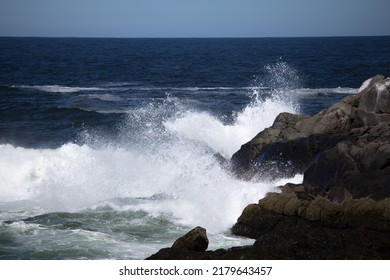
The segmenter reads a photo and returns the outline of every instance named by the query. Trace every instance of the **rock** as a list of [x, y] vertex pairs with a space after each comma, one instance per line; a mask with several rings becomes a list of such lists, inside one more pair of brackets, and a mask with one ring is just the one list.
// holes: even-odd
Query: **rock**
[[332, 148], [319, 153], [316, 159], [304, 173], [304, 184], [308, 192], [312, 194], [331, 191], [334, 194], [333, 201], [342, 201], [347, 194], [355, 198], [369, 197], [375, 200], [381, 200], [390, 196], [390, 123], [383, 122], [373, 126], [357, 129], [353, 129], [349, 135]]
[[205, 260], [232, 259], [230, 260], [239, 259], [256, 259], [256, 253], [252, 246], [234, 247], [227, 250], [225, 249], [220, 249], [213, 251], [206, 251], [208, 244], [208, 240], [205, 229], [201, 227], [197, 227], [175, 241], [171, 248], [164, 248], [147, 258], [147, 260]]
[[197, 259], [208, 258], [203, 254], [206, 250], [208, 246], [209, 241], [206, 233], [206, 229], [198, 226], [190, 231], [186, 234], [175, 241], [171, 247], [172, 248], [164, 248], [155, 254], [146, 259]]
[[389, 91], [390, 85], [390, 79], [383, 79], [383, 77], [378, 75], [365, 82], [367, 83], [366, 87], [361, 89], [360, 94], [360, 101], [358, 107], [360, 109], [367, 112], [380, 114], [385, 113], [390, 114], [390, 95]]
[[256, 159], [252, 163], [252, 170], [255, 170], [260, 175], [262, 179], [267, 178], [272, 180], [285, 177], [292, 177], [296, 174], [302, 174], [314, 161], [321, 150], [329, 147], [333, 147], [342, 137], [338, 135], [332, 136], [325, 134], [314, 134], [309, 136], [290, 140], [277, 142], [267, 145], [261, 150]]
[[171, 248], [165, 248], [161, 250], [155, 254], [147, 258], [147, 260], [249, 260], [262, 259], [262, 258], [258, 251], [252, 246], [244, 246], [242, 247], [235, 247], [228, 249], [220, 249], [213, 251], [200, 252], [184, 250], [179, 250]]
[[204, 252], [192, 251], [172, 248], [163, 248], [156, 253], [145, 259], [150, 260], [199, 260], [212, 259]]
[[[261, 177], [277, 178], [282, 177], [290, 177], [297, 173], [303, 172], [313, 164], [314, 159], [318, 160], [319, 154], [336, 146], [341, 141], [346, 140], [346, 143], [356, 142], [360, 137], [364, 137], [366, 128], [390, 123], [390, 79], [377, 75], [364, 83], [357, 95], [346, 97], [341, 101], [311, 117], [305, 116], [299, 116], [287, 113], [281, 113], [276, 119], [272, 126], [259, 133], [250, 141], [242, 146], [231, 158], [231, 163], [236, 174], [242, 178], [251, 179], [260, 173]], [[387, 145], [388, 141], [381, 141], [380, 145]], [[382, 127], [382, 131], [388, 131], [387, 127]], [[342, 145], [337, 148], [341, 152]]]
[[252, 238], [256, 238], [262, 234], [273, 229], [282, 217], [287, 217], [296, 216], [309, 221], [315, 221], [324, 223], [329, 225], [342, 224], [343, 226], [354, 227], [364, 226], [374, 228], [378, 231], [386, 231], [390, 230], [390, 197], [380, 201], [376, 201], [369, 198], [354, 199], [352, 198], [345, 199], [342, 204], [333, 202], [326, 196], [313, 196], [302, 197], [299, 192], [295, 193], [285, 192], [280, 193], [270, 193], [257, 204], [251, 204], [247, 206], [232, 229], [232, 233]]
[[178, 249], [194, 251], [202, 252], [206, 250], [208, 246], [209, 241], [208, 240], [206, 232], [206, 229], [205, 229], [201, 227], [196, 227], [182, 237], [175, 241], [173, 245], [172, 246], [173, 249]]
[[259, 237], [262, 234], [271, 231], [280, 221], [283, 217], [281, 215], [277, 216], [273, 213], [265, 210], [257, 204], [251, 204], [246, 207], [241, 215], [238, 219], [237, 223], [233, 226], [231, 230], [232, 234], [243, 236], [255, 239]]
[[388, 259], [390, 256], [390, 244], [388, 235], [362, 227], [355, 228], [341, 227], [332, 227], [318, 222], [306, 220], [295, 216], [283, 217], [272, 231], [265, 233], [258, 237], [254, 245], [255, 252], [260, 252], [262, 257], [268, 259], [332, 259]]
[[296, 187], [297, 193], [292, 192], [289, 186], [280, 193], [271, 193], [257, 203], [247, 206], [232, 229], [233, 234], [244, 236], [256, 239], [253, 247], [255, 254], [258, 258], [271, 259], [388, 259], [390, 255], [390, 198], [378, 202], [368, 198], [360, 199], [347, 199], [341, 204], [332, 202], [325, 197], [318, 196], [314, 198], [310, 196], [303, 199], [297, 194], [303, 189], [301, 185]]
[[[297, 139], [308, 135], [301, 132], [296, 129], [295, 126], [300, 120], [307, 119], [307, 117], [294, 115], [289, 113], [281, 113], [275, 120], [273, 125], [258, 134], [249, 142], [241, 146], [241, 149], [232, 155], [231, 161], [233, 168], [237, 175], [244, 176], [249, 173], [251, 169], [256, 169], [254, 163], [259, 157], [261, 150], [266, 146], [276, 142], [290, 139]], [[266, 161], [264, 159], [264, 165], [267, 165]], [[260, 163], [258, 159], [256, 163]]]

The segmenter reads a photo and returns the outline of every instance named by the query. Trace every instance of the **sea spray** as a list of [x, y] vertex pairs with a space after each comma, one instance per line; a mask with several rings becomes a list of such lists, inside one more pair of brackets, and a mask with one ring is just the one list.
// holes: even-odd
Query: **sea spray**
[[234, 113], [233, 121], [229, 124], [226, 124], [216, 117], [206, 112], [202, 112], [190, 110], [176, 117], [176, 115], [165, 123], [165, 127], [178, 135], [204, 144], [213, 149], [213, 151], [220, 154], [229, 159], [242, 145], [251, 139], [259, 132], [272, 125], [277, 115], [283, 112], [296, 113], [300, 110], [296, 96], [290, 94], [294, 89], [300, 87], [300, 79], [296, 70], [280, 59], [274, 64], [264, 66], [263, 75], [256, 76], [252, 82], [252, 87], [248, 90], [247, 94], [251, 96], [251, 101], [242, 111]]
[[[282, 112], [296, 112], [297, 108], [292, 98], [285, 98], [287, 87], [279, 89], [274, 86], [255, 86], [246, 93], [251, 97], [250, 103], [241, 111], [233, 112], [231, 121], [227, 122], [220, 116], [195, 108], [177, 96], [167, 95], [164, 100], [153, 100], [136, 108], [128, 109], [124, 119], [117, 128], [119, 134], [116, 138], [108, 137], [99, 131], [85, 130], [80, 136], [80, 144], [68, 143], [56, 149], [31, 149], [4, 145], [0, 146], [3, 155], [0, 159], [1, 181], [1, 201], [11, 203], [18, 200], [24, 200], [23, 207], [39, 205], [36, 218], [7, 225], [7, 230], [19, 232], [20, 236], [26, 236], [25, 225], [44, 240], [56, 233], [55, 228], [63, 229], [59, 234], [65, 239], [73, 240], [67, 245], [91, 248], [91, 240], [102, 242], [116, 250], [111, 236], [120, 233], [120, 238], [147, 254], [155, 250], [146, 248], [148, 243], [153, 242], [169, 245], [170, 241], [191, 227], [200, 226], [207, 228], [212, 240], [219, 240], [218, 245], [234, 244], [236, 239], [230, 240], [226, 234], [247, 204], [256, 202], [267, 193], [287, 181], [271, 182], [264, 181], [248, 182], [237, 179], [221, 166], [214, 156], [217, 152], [228, 159], [239, 147], [263, 129], [271, 125], [277, 115]], [[60, 217], [58, 225], [54, 222], [57, 212], [69, 213]], [[302, 177], [298, 176], [290, 181], [300, 182]], [[139, 258], [139, 253], [133, 252], [133, 258]], [[34, 240], [27, 239], [34, 247]], [[105, 259], [108, 253], [101, 254]], [[93, 235], [94, 230], [100, 234]]]
[[[140, 197], [147, 198], [159, 193], [165, 194], [172, 199], [166, 199], [155, 205], [143, 205], [135, 207], [152, 207], [145, 210], [155, 213], [170, 212], [182, 223], [190, 226], [199, 224], [215, 231], [220, 231], [229, 227], [235, 220], [246, 203], [256, 201], [275, 185], [268, 182], [244, 182], [236, 179], [223, 169], [215, 159], [214, 154], [219, 153], [228, 159], [244, 143], [252, 138], [260, 131], [270, 125], [280, 112], [292, 112], [296, 111], [290, 97], [285, 104], [282, 97], [287, 86], [284, 81], [294, 75], [294, 71], [286, 63], [279, 62], [273, 66], [266, 66], [269, 76], [266, 80], [281, 82], [283, 91], [273, 85], [270, 92], [265, 88], [254, 87], [248, 94], [252, 95], [252, 100], [245, 109], [237, 113], [230, 124], [226, 124], [216, 116], [189, 108], [180, 103], [180, 99], [169, 96], [162, 102], [152, 102], [137, 109], [129, 110], [118, 139], [109, 140], [89, 134], [84, 145], [66, 144], [57, 149], [35, 149], [15, 148], [9, 145], [1, 146], [3, 154], [0, 163], [2, 167], [2, 201], [27, 199], [40, 201], [41, 205], [51, 211], [69, 211], [92, 206], [110, 199], [124, 197]], [[281, 76], [273, 79], [277, 72]], [[288, 76], [283, 81], [284, 74]]]

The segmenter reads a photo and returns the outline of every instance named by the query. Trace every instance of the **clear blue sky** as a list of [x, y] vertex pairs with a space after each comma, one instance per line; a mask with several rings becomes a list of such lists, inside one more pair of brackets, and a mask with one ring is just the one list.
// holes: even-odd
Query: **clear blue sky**
[[390, 0], [0, 0], [0, 36], [22, 36], [97, 37], [278, 37], [325, 36], [390, 35]]

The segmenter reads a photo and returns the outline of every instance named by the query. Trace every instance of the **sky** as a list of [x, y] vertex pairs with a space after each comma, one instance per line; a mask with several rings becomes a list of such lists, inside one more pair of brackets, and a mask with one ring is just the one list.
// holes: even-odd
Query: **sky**
[[390, 0], [0, 0], [0, 36], [78, 37], [306, 37], [329, 36], [363, 36], [390, 35]]

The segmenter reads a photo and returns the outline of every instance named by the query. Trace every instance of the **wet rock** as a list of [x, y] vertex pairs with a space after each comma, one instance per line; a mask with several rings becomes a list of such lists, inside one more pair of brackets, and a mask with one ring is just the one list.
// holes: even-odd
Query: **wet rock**
[[[299, 116], [288, 113], [280, 113], [271, 127], [264, 130], [258, 134], [249, 142], [241, 146], [240, 150], [233, 154], [231, 161], [233, 168], [237, 175], [244, 177], [248, 177], [248, 174], [251, 174], [251, 170], [255, 170], [257, 165], [261, 165], [266, 166], [268, 159], [264, 158], [261, 164], [262, 157], [259, 156], [262, 150], [268, 145], [286, 140], [298, 139], [308, 135], [294, 128], [298, 121], [308, 118], [304, 116]], [[263, 151], [263, 154], [267, 154], [269, 151]], [[276, 151], [275, 153], [270, 153], [277, 155]]]

